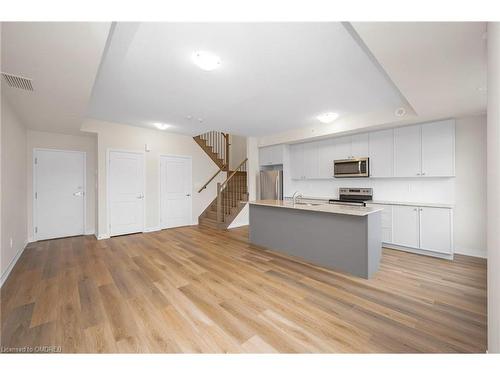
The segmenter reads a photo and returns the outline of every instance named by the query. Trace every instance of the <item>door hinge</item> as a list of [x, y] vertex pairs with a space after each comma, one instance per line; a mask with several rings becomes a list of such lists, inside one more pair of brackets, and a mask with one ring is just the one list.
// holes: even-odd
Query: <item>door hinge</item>
[[38, 231], [38, 228], [36, 226], [35, 228], [35, 233], [39, 232]]
[[37, 156], [36, 158], [35, 156], [34, 162], [35, 166], [37, 164], [38, 160]]

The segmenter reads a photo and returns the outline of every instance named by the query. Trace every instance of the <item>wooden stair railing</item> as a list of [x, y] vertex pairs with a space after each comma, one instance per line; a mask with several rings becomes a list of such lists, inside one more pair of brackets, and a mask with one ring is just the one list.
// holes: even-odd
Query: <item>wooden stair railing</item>
[[198, 144], [219, 168], [197, 192], [200, 193], [222, 172], [227, 172], [226, 181], [217, 184], [217, 196], [207, 207], [199, 217], [199, 225], [220, 229], [227, 228], [241, 210], [248, 199], [247, 176], [247, 159], [242, 161], [235, 170], [230, 170], [230, 137], [227, 133], [211, 131], [192, 138], [198, 143]]
[[229, 134], [215, 131], [211, 131], [194, 137], [193, 138], [198, 144], [207, 154], [215, 163], [220, 169], [223, 169], [227, 172], [229, 172], [229, 149], [230, 145], [229, 140]]
[[212, 175], [209, 179], [198, 191], [198, 193], [201, 193], [210, 183], [213, 180], [219, 175], [219, 173], [225, 170], [224, 168], [220, 168], [216, 173]]
[[226, 221], [225, 219], [231, 214], [231, 209], [238, 206], [241, 201], [248, 199], [247, 180], [247, 158], [245, 158], [230, 175], [224, 182], [217, 184], [217, 222], [222, 223]]
[[218, 229], [227, 229], [231, 223], [241, 211], [248, 200], [247, 175], [247, 158], [238, 165], [235, 171], [231, 171], [229, 177], [223, 182], [217, 184], [217, 195], [214, 200], [210, 203], [204, 211], [199, 217], [199, 224], [204, 227], [208, 227]]

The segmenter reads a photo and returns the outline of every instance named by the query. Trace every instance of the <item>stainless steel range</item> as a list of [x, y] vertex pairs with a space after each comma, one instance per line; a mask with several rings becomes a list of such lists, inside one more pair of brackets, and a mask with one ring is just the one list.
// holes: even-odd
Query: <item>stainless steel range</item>
[[373, 188], [339, 188], [339, 199], [330, 199], [328, 203], [335, 204], [348, 204], [366, 206], [366, 201], [372, 200], [373, 196]]

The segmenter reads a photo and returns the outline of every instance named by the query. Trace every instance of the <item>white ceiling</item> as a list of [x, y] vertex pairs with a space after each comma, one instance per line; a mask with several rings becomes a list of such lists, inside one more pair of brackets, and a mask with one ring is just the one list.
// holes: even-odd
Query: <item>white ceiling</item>
[[[397, 90], [367, 55], [341, 23], [117, 23], [115, 27], [96, 82], [88, 112], [90, 118], [142, 126], [150, 126], [157, 121], [175, 125], [172, 130], [197, 135], [209, 130], [223, 130], [235, 134], [259, 136], [317, 124], [316, 115], [326, 111], [334, 111], [346, 116], [396, 108], [407, 103]], [[191, 62], [191, 54], [197, 50], [207, 50], [218, 54], [222, 60], [221, 68], [210, 72], [202, 71]]]
[[487, 91], [486, 93], [487, 67], [486, 22], [376, 22], [374, 23], [352, 23], [353, 27], [387, 73], [413, 107], [420, 118], [440, 118], [482, 113], [486, 112]]
[[71, 134], [78, 133], [87, 107], [108, 34], [110, 23], [87, 23], [3, 22], [2, 27], [2, 52], [1, 71], [33, 79], [34, 92], [30, 92], [8, 87], [2, 80], [2, 93], [13, 107], [19, 117], [28, 128], [39, 130]]
[[[363, 127], [378, 126], [392, 122], [405, 123], [486, 112], [486, 102], [486, 85], [486, 23], [355, 23], [351, 26], [338, 23], [117, 23], [109, 36], [110, 23], [3, 23], [2, 27], [2, 71], [32, 78], [35, 91], [30, 92], [9, 88], [2, 82], [2, 91], [28, 128], [72, 134], [78, 132], [85, 116], [140, 126], [150, 126], [154, 122], [167, 122], [177, 126], [172, 130], [190, 134], [219, 129], [242, 135], [272, 136], [273, 142], [289, 131], [293, 138], [344, 131], [357, 131]], [[223, 59], [220, 69], [210, 72], [201, 71], [190, 61], [191, 53], [199, 48], [213, 51]], [[325, 127], [314, 118], [323, 111], [339, 111], [341, 118]], [[393, 113], [397, 106], [407, 106], [410, 116], [395, 119]], [[92, 98], [91, 91], [98, 71], [98, 76]]]

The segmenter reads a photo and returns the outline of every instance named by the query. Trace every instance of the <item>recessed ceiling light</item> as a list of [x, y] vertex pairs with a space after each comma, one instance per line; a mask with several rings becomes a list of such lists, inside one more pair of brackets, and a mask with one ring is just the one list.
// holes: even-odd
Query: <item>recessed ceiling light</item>
[[165, 130], [171, 126], [171, 125], [164, 123], [156, 123], [155, 126], [160, 130]]
[[402, 117], [406, 115], [406, 109], [404, 107], [400, 107], [395, 110], [395, 116], [400, 117]]
[[221, 61], [220, 57], [215, 54], [211, 52], [205, 51], [197, 51], [193, 53], [192, 59], [194, 63], [201, 69], [207, 71], [211, 71], [217, 68], [221, 65]]
[[324, 123], [330, 123], [334, 121], [338, 118], [339, 115], [337, 113], [333, 112], [328, 112], [317, 116], [316, 118], [321, 122]]

